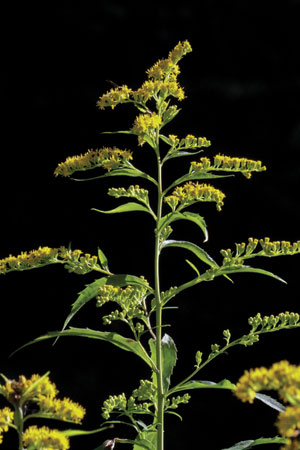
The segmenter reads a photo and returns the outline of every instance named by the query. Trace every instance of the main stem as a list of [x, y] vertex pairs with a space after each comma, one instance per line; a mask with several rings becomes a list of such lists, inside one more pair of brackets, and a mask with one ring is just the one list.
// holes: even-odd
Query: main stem
[[[156, 228], [155, 237], [155, 249], [154, 264], [155, 286], [156, 312], [156, 364], [158, 371], [156, 376], [157, 380], [157, 450], [164, 450], [164, 402], [165, 402], [163, 386], [163, 372], [162, 349], [162, 306], [160, 292], [159, 252], [160, 253], [159, 243], [160, 235]], [[158, 181], [158, 193], [157, 216], [157, 224], [161, 217], [162, 213], [162, 166], [159, 154], [157, 151]]]

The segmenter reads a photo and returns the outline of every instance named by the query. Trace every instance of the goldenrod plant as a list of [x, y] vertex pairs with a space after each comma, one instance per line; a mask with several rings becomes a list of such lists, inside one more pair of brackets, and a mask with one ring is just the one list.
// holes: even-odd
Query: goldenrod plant
[[[300, 242], [272, 241], [268, 238], [250, 238], [244, 242], [236, 244], [234, 249], [222, 249], [220, 261], [213, 258], [205, 249], [208, 233], [205, 218], [196, 211], [206, 202], [214, 203], [218, 212], [224, 207], [225, 195], [220, 189], [213, 186], [210, 181], [241, 174], [250, 180], [252, 174], [262, 173], [267, 169], [261, 161], [221, 154], [204, 156], [198, 155], [211, 146], [211, 142], [204, 137], [198, 137], [188, 134], [183, 137], [173, 134], [164, 134], [163, 129], [181, 112], [177, 104], [185, 99], [185, 93], [178, 80], [180, 72], [179, 63], [184, 56], [192, 51], [190, 43], [186, 41], [178, 43], [166, 58], [160, 60], [147, 71], [147, 78], [140, 88], [133, 90], [126, 85], [116, 86], [100, 97], [97, 103], [98, 109], [114, 108], [121, 104], [129, 104], [139, 111], [129, 129], [122, 131], [106, 131], [105, 134], [120, 134], [137, 136], [138, 152], [143, 151], [151, 152], [156, 162], [156, 176], [134, 166], [134, 154], [132, 150], [109, 147], [90, 149], [84, 154], [69, 157], [56, 167], [55, 175], [74, 179], [75, 172], [80, 180], [100, 180], [119, 176], [139, 179], [148, 185], [152, 192], [136, 183], [121, 187], [110, 187], [107, 195], [126, 201], [111, 210], [94, 209], [98, 214], [145, 213], [153, 225], [153, 233], [147, 239], [153, 239], [153, 284], [149, 283], [144, 275], [116, 274], [109, 267], [108, 260], [101, 248], [93, 255], [66, 247], [54, 248], [43, 247], [17, 256], [10, 256], [0, 261], [0, 270], [3, 274], [12, 271], [21, 271], [56, 263], [63, 264], [68, 271], [83, 274], [93, 271], [99, 277], [83, 289], [74, 303], [61, 331], [50, 332], [33, 340], [30, 344], [64, 336], [78, 336], [109, 342], [126, 351], [133, 353], [143, 361], [148, 368], [149, 378], [140, 380], [133, 392], [124, 394], [120, 384], [116, 393], [109, 395], [102, 407], [102, 414], [105, 424], [115, 424], [114, 437], [97, 448], [112, 448], [121, 444], [130, 444], [133, 449], [164, 450], [165, 413], [180, 416], [177, 411], [180, 404], [187, 404], [194, 389], [226, 389], [232, 392], [238, 392], [238, 387], [228, 380], [202, 381], [194, 377], [217, 357], [236, 345], [249, 346], [257, 342], [262, 335], [276, 331], [299, 328], [299, 313], [288, 312], [262, 317], [258, 315], [249, 319], [250, 330], [240, 337], [232, 338], [229, 329], [224, 330], [220, 339], [224, 343], [212, 343], [210, 354], [204, 355], [200, 349], [195, 349], [195, 361], [191, 361], [191, 368], [180, 382], [172, 386], [171, 378], [177, 359], [176, 345], [170, 334], [165, 332], [164, 311], [171, 307], [171, 300], [178, 294], [190, 288], [201, 289], [201, 284], [222, 276], [231, 281], [236, 273], [266, 275], [282, 282], [280, 277], [264, 269], [249, 264], [250, 260], [260, 256], [265, 258], [300, 254]], [[193, 261], [186, 260], [194, 276], [179, 286], [170, 286], [163, 292], [161, 288], [161, 253], [167, 253], [169, 248], [183, 249], [191, 254]], [[70, 321], [78, 311], [92, 299], [99, 309], [106, 305], [103, 320], [104, 330], [68, 327]], [[197, 242], [172, 239], [173, 225], [180, 220], [191, 222], [199, 231]], [[189, 159], [186, 170], [181, 176], [166, 184], [165, 177], [169, 161], [178, 158]], [[118, 435], [117, 423], [126, 423], [136, 431], [134, 441]], [[125, 335], [108, 328], [114, 321], [121, 321], [129, 331]], [[264, 402], [274, 407], [275, 402], [270, 399]], [[92, 171], [93, 175], [85, 177], [86, 171]], [[263, 398], [254, 394], [259, 401]]]

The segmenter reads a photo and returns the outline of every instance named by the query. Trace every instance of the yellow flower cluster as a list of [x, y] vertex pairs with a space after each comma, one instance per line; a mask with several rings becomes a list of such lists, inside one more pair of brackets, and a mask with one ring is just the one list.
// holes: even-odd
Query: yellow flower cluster
[[77, 423], [81, 422], [85, 414], [85, 410], [82, 406], [68, 398], [58, 399], [54, 397], [50, 396], [45, 396], [39, 395], [37, 404], [38, 403], [41, 412], [64, 421], [71, 421]]
[[141, 114], [137, 116], [133, 125], [132, 130], [137, 136], [138, 134], [138, 139], [139, 145], [143, 145], [145, 142], [145, 135], [149, 136], [154, 139], [156, 138], [159, 129], [162, 124], [162, 118], [155, 113], [149, 114]]
[[35, 426], [30, 426], [25, 430], [23, 437], [23, 443], [25, 448], [29, 448], [33, 450], [67, 450], [70, 448], [69, 439], [61, 432], [57, 430], [53, 429], [52, 430], [45, 426], [39, 428]]
[[154, 64], [151, 68], [147, 70], [148, 77], [158, 80], [172, 78], [176, 78], [180, 72], [179, 68], [177, 64], [182, 57], [188, 53], [192, 51], [191, 44], [187, 41], [182, 42], [184, 43], [179, 42], [172, 51], [170, 51], [167, 59], [163, 59]]
[[77, 423], [81, 421], [85, 414], [85, 410], [83, 407], [67, 398], [62, 399], [57, 399], [56, 397], [59, 392], [53, 382], [51, 382], [48, 376], [42, 376], [35, 374], [28, 379], [23, 375], [19, 376], [19, 380], [7, 380], [5, 385], [1, 386], [1, 392], [9, 402], [13, 403], [17, 401], [21, 404], [28, 401], [35, 401], [39, 407], [41, 412], [46, 413], [62, 420], [69, 420]]
[[206, 202], [216, 202], [217, 210], [221, 210], [225, 196], [223, 192], [217, 189], [210, 185], [191, 182], [189, 182], [184, 185], [176, 188], [175, 189], [170, 196], [165, 197], [165, 201], [174, 211], [180, 204], [179, 209], [181, 209], [195, 202], [201, 201]]
[[117, 303], [120, 307], [121, 311], [117, 310], [108, 315], [103, 318], [105, 324], [110, 324], [112, 320], [119, 320], [126, 319], [131, 320], [135, 318], [139, 319], [143, 317], [145, 313], [145, 309], [143, 303], [146, 294], [147, 288], [139, 286], [127, 286], [123, 288], [117, 286], [105, 285], [99, 288], [97, 298], [97, 306], [100, 307], [109, 301]]
[[14, 418], [14, 414], [9, 407], [4, 407], [4, 408], [0, 410], [0, 445], [3, 441], [3, 432], [7, 432], [10, 424], [13, 422]]
[[19, 255], [15, 256], [11, 255], [5, 258], [0, 260], [0, 274], [4, 274], [13, 271], [21, 271], [35, 268], [50, 264], [59, 263], [65, 264], [69, 271], [73, 271], [79, 273], [85, 273], [96, 267], [97, 263], [97, 257], [86, 254], [82, 255], [82, 250], [70, 250], [62, 246], [58, 248], [40, 247], [36, 250], [32, 250], [28, 252], [23, 252]]
[[54, 172], [55, 176], [62, 175], [60, 176], [68, 177], [77, 171], [84, 171], [96, 168], [101, 167], [109, 171], [121, 167], [126, 166], [131, 159], [132, 161], [132, 153], [127, 150], [121, 150], [117, 148], [113, 148], [105, 147], [105, 148], [93, 150], [89, 150], [84, 154], [69, 157], [63, 162], [58, 165]]
[[[264, 367], [256, 368], [245, 372], [236, 385], [235, 395], [244, 402], [248, 402], [253, 403], [256, 393], [263, 390], [274, 390], [278, 391], [280, 398], [285, 402], [290, 404], [285, 410], [279, 414], [277, 425], [280, 434], [284, 437], [290, 438], [297, 437], [300, 432], [300, 366], [293, 365], [286, 361], [275, 363], [268, 369]], [[295, 441], [289, 441], [287, 446], [283, 447], [285, 450], [295, 448], [299, 448], [299, 441], [296, 441], [298, 446], [294, 447]]]
[[119, 87], [112, 89], [105, 94], [100, 97], [97, 103], [98, 108], [104, 111], [105, 107], [110, 107], [113, 109], [120, 103], [125, 103], [130, 101], [130, 96], [132, 92], [132, 90], [128, 88], [127, 84]]
[[178, 64], [179, 61], [183, 56], [192, 51], [192, 49], [188, 41], [184, 41], [177, 44], [173, 50], [169, 52], [168, 58], [160, 60], [156, 63], [146, 72], [148, 76], [148, 80], [144, 82], [140, 88], [134, 91], [126, 85], [120, 86], [110, 90], [99, 98], [97, 105], [100, 109], [104, 109], [107, 107], [115, 108], [116, 104], [128, 103], [130, 102], [145, 106], [146, 102], [152, 98], [158, 101], [158, 96], [162, 100], [166, 99], [168, 96], [172, 96], [182, 101], [185, 97], [183, 88], [177, 83], [177, 77], [180, 72]]
[[1, 386], [1, 393], [6, 397], [8, 401], [12, 402], [16, 401], [20, 401], [24, 394], [26, 400], [34, 398], [38, 396], [49, 396], [53, 397], [57, 395], [58, 392], [54, 383], [51, 382], [48, 376], [41, 377], [37, 374], [33, 374], [29, 379], [23, 375], [19, 376], [18, 380], [6, 380], [5, 386]]
[[123, 197], [130, 197], [135, 198], [142, 202], [147, 204], [149, 203], [148, 192], [147, 190], [142, 188], [141, 189], [139, 185], [131, 185], [126, 189], [122, 187], [120, 188], [109, 188], [108, 193], [108, 195], [112, 196], [116, 198]]
[[262, 161], [257, 161], [251, 160], [244, 158], [231, 157], [219, 154], [214, 157], [214, 161], [212, 165], [210, 158], [205, 157], [201, 158], [199, 162], [192, 161], [191, 168], [190, 172], [196, 172], [218, 171], [216, 170], [226, 171], [241, 172], [248, 180], [251, 176], [251, 172], [258, 172], [265, 171], [266, 167], [262, 165]]

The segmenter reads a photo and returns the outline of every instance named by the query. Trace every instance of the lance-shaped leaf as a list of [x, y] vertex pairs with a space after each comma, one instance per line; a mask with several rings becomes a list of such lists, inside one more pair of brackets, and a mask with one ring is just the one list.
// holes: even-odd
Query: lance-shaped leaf
[[261, 438], [254, 440], [249, 440], [241, 441], [235, 444], [229, 448], [223, 449], [221, 450], [242, 450], [249, 449], [255, 446], [266, 444], [285, 444], [287, 441], [287, 439], [282, 437], [276, 436], [277, 437], [267, 438]]
[[111, 214], [127, 212], [136, 211], [141, 211], [146, 212], [151, 214], [148, 208], [138, 203], [134, 202], [128, 202], [128, 203], [121, 205], [118, 207], [111, 210], [106, 211], [93, 208], [91, 209], [93, 210], [102, 213], [107, 214]]
[[240, 273], [256, 273], [264, 275], [269, 276], [276, 279], [281, 282], [286, 283], [286, 281], [271, 272], [267, 271], [263, 269], [251, 267], [252, 266], [248, 266], [242, 265], [244, 266], [228, 267], [224, 266], [217, 270], [215, 276], [227, 274]]
[[63, 430], [62, 433], [67, 436], [70, 437], [78, 436], [95, 434], [111, 428], [110, 426], [106, 426], [93, 430], [89, 430], [71, 429]]
[[[177, 360], [177, 351], [175, 343], [169, 335], [165, 334], [163, 337], [161, 342], [162, 346], [162, 367], [163, 375], [162, 373], [163, 380], [163, 384], [164, 392], [167, 392], [169, 388], [171, 376]], [[156, 365], [156, 344], [154, 340], [150, 338], [149, 343], [151, 351], [151, 358]], [[154, 374], [153, 378], [153, 382], [156, 383], [156, 378]]]
[[190, 251], [199, 258], [199, 259], [213, 268], [217, 268], [219, 267], [215, 261], [213, 259], [208, 253], [194, 243], [186, 241], [167, 240], [163, 243], [161, 248], [172, 247], [178, 247], [186, 249]]
[[93, 177], [85, 178], [77, 178], [71, 177], [72, 180], [77, 181], [90, 181], [105, 178], [117, 176], [118, 176], [141, 177], [146, 179], [157, 185], [157, 184], [156, 180], [146, 173], [132, 166], [133, 167], [128, 167], [113, 169], [111, 171], [104, 174]]
[[146, 353], [140, 344], [136, 341], [132, 339], [123, 336], [117, 333], [113, 332], [105, 332], [94, 330], [87, 328], [71, 328], [61, 331], [52, 331], [29, 342], [22, 346], [18, 350], [22, 349], [28, 346], [45, 340], [60, 337], [65, 337], [69, 336], [78, 337], [84, 337], [109, 342], [122, 349], [123, 350], [131, 352], [137, 355], [143, 360], [152, 368], [153, 368], [152, 360]]
[[231, 391], [236, 389], [236, 386], [228, 380], [226, 379], [225, 379], [217, 383], [211, 381], [207, 381], [201, 380], [202, 381], [192, 380], [187, 382], [183, 384], [176, 386], [172, 389], [172, 393], [182, 391], [194, 389], [201, 389], [205, 388], [205, 389], [209, 388], [216, 389], [226, 389], [231, 390]]
[[200, 172], [199, 173], [195, 173], [187, 174], [181, 177], [176, 180], [169, 186], [167, 188], [164, 192], [165, 195], [169, 190], [178, 185], [182, 183], [187, 181], [198, 180], [202, 180], [213, 179], [231, 177], [235, 175], [216, 175], [211, 173], [203, 172], [204, 173]]
[[165, 228], [165, 227], [178, 220], [188, 220], [195, 223], [195, 224], [199, 226], [203, 233], [205, 237], [204, 243], [208, 240], [208, 233], [205, 221], [203, 217], [196, 213], [191, 212], [187, 211], [181, 213], [181, 212], [174, 211], [166, 215], [159, 220], [157, 230], [159, 232]]
[[280, 412], [284, 412], [286, 410], [285, 406], [276, 400], [266, 394], [256, 393], [255, 398], [261, 401], [273, 409], [274, 409]]

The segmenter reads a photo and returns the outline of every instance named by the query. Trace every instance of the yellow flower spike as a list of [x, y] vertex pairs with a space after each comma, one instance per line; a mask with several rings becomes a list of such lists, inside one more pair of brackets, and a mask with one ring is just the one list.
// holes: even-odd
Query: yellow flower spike
[[54, 417], [60, 420], [65, 421], [71, 421], [77, 423], [81, 422], [85, 414], [86, 410], [79, 404], [69, 399], [70, 398], [59, 399], [41, 395], [38, 399], [37, 402], [40, 408], [41, 412], [48, 414], [52, 418]]
[[150, 136], [153, 138], [155, 138], [158, 130], [162, 123], [162, 119], [155, 113], [150, 114], [141, 114], [138, 116], [136, 118], [133, 125], [132, 130], [138, 137], [138, 141], [141, 146], [145, 143], [145, 136]]
[[300, 429], [300, 408], [297, 406], [288, 406], [285, 411], [280, 413], [276, 424], [281, 435], [285, 437], [292, 437], [294, 436], [296, 431]]
[[111, 107], [113, 110], [118, 104], [122, 103], [126, 103], [130, 101], [130, 96], [132, 92], [132, 90], [126, 85], [124, 85], [119, 87], [112, 89], [105, 94], [100, 97], [97, 103], [98, 108], [102, 110], [103, 110], [107, 107]]
[[[9, 401], [14, 403], [15, 401], [22, 402], [22, 401], [36, 398], [41, 395], [46, 395], [50, 397], [54, 397], [57, 395], [58, 391], [55, 384], [51, 382], [48, 376], [41, 377], [40, 375], [34, 373], [29, 380], [23, 375], [19, 376], [18, 380], [8, 380], [3, 388], [3, 394], [7, 399]], [[25, 395], [25, 398], [22, 397]], [[42, 380], [39, 382], [37, 381]]]
[[113, 148], [105, 147], [105, 148], [93, 150], [88, 150], [85, 154], [69, 157], [63, 162], [58, 165], [54, 172], [55, 176], [62, 175], [60, 176], [68, 177], [77, 171], [83, 171], [101, 167], [109, 171], [117, 168], [126, 166], [132, 158], [132, 153], [127, 150], [121, 150], [115, 147]]
[[52, 430], [45, 426], [39, 428], [36, 426], [30, 426], [25, 430], [23, 437], [23, 443], [25, 448], [29, 448], [37, 450], [42, 450], [40, 449], [49, 450], [53, 449], [58, 450], [67, 450], [70, 448], [69, 439], [61, 432], [55, 429]]
[[[180, 204], [180, 209], [198, 201], [211, 202], [216, 202], [217, 210], [220, 211], [224, 203], [223, 202], [225, 195], [223, 192], [217, 189], [210, 185], [191, 182], [189, 182], [184, 185], [175, 188], [175, 189], [170, 196], [165, 197], [165, 201], [173, 210], [175, 203]], [[178, 202], [174, 199], [177, 198]]]
[[8, 407], [4, 407], [4, 408], [0, 410], [0, 444], [1, 444], [3, 440], [3, 435], [2, 437], [3, 432], [7, 432], [9, 428], [9, 425], [13, 423], [14, 418], [14, 414], [12, 410]]

